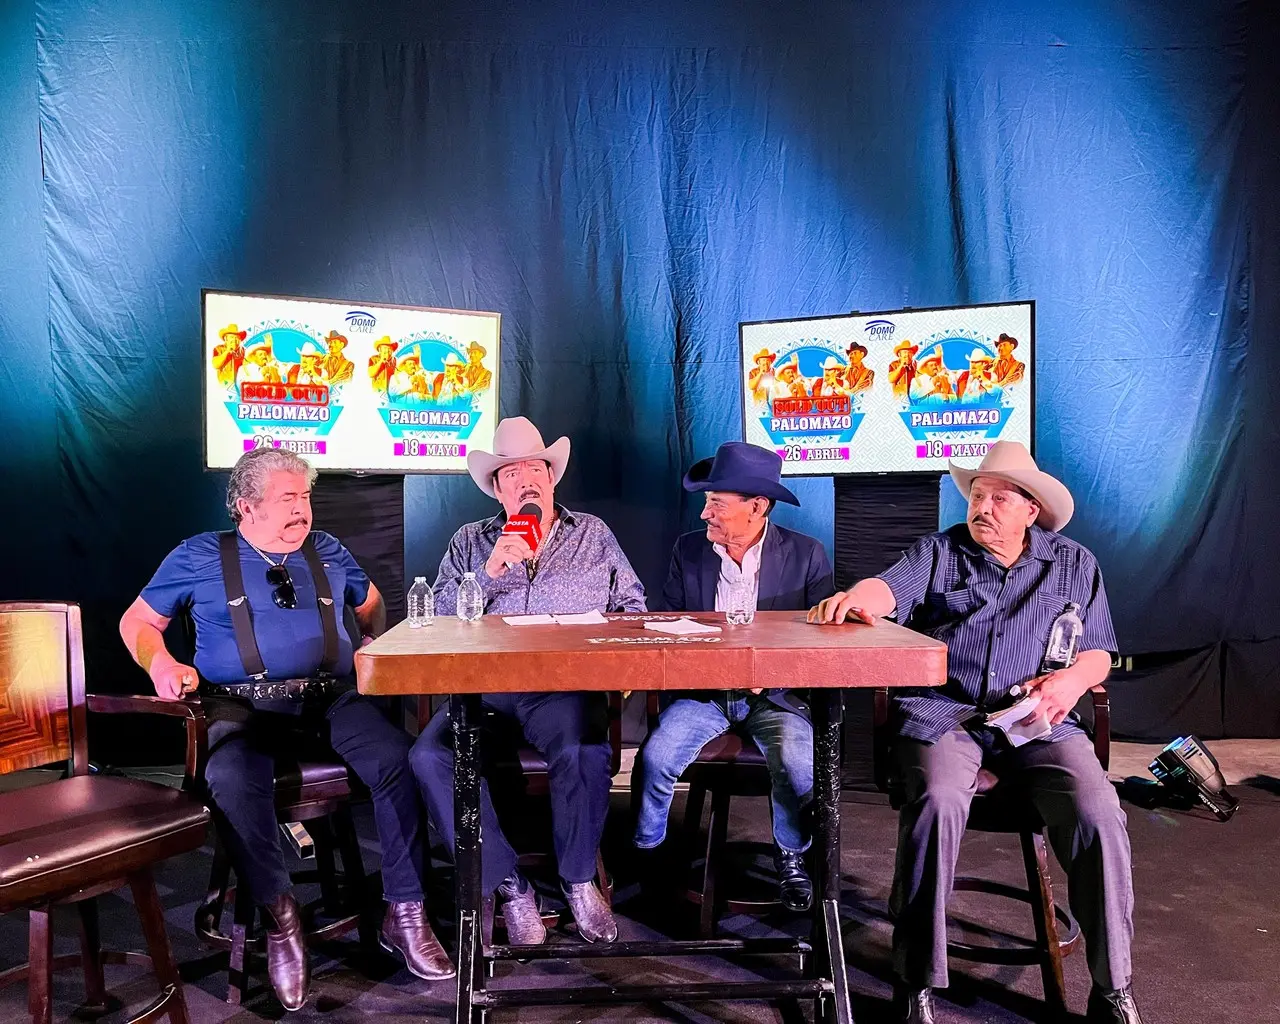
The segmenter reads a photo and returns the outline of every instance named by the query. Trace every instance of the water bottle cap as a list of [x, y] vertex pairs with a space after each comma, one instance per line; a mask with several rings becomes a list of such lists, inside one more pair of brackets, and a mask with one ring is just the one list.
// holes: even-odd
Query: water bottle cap
[[416, 576], [414, 579], [414, 583], [425, 583], [427, 579], [423, 576]]
[[476, 573], [474, 572], [464, 572], [464, 579], [476, 579]]

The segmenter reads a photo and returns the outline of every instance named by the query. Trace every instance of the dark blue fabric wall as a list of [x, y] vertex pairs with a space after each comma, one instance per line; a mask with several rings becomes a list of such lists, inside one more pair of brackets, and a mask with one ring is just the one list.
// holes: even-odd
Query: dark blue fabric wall
[[[1275, 36], [1268, 5], [1241, 3], [834, 2], [436, 3], [218, 1], [7, 4], [0, 78], [0, 207], [5, 225], [0, 380], [0, 510], [10, 527], [3, 594], [80, 598], [108, 623], [178, 538], [222, 523], [219, 478], [200, 472], [198, 297], [200, 286], [499, 310], [504, 314], [503, 407], [575, 442], [563, 500], [607, 517], [649, 586], [659, 583], [673, 537], [697, 515], [677, 485], [682, 469], [740, 430], [735, 377], [738, 320], [1027, 297], [1038, 299], [1039, 459], [1076, 492], [1078, 515], [1069, 532], [1099, 554], [1127, 652], [1280, 636], [1272, 521], [1277, 494], [1277, 189]], [[467, 478], [411, 478], [406, 489], [408, 571], [428, 572], [455, 526], [490, 509]], [[831, 484], [801, 482], [804, 509], [785, 521], [831, 542]]]

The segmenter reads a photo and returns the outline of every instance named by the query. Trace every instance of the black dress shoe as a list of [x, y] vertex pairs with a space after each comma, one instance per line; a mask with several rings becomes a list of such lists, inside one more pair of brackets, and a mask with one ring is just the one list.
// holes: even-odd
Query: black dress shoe
[[808, 911], [813, 905], [813, 884], [805, 868], [803, 852], [792, 852], [777, 848], [775, 852], [775, 864], [779, 875], [780, 899], [784, 906], [793, 911], [800, 912]]
[[927, 989], [909, 990], [900, 989], [895, 992], [895, 1014], [893, 1019], [900, 1024], [935, 1024], [935, 1019], [931, 989]]
[[1127, 987], [1118, 990], [1106, 991], [1095, 986], [1091, 992], [1087, 1006], [1086, 1019], [1089, 1024], [1142, 1024], [1142, 1019], [1132, 995], [1131, 989]]

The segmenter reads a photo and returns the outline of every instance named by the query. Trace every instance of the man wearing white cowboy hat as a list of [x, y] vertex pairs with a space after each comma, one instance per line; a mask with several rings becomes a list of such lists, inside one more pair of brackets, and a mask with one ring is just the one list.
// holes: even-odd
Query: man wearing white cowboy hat
[[956, 385], [956, 395], [963, 402], [974, 402], [989, 394], [1000, 390], [991, 374], [991, 368], [994, 361], [992, 356], [980, 349], [974, 348], [968, 356], [968, 369], [960, 373]]
[[[1018, 783], [1047, 825], [1050, 841], [1068, 876], [1070, 906], [1084, 934], [1093, 986], [1087, 1020], [1112, 1024], [1142, 1024], [1130, 988], [1133, 899], [1130, 850], [1123, 811], [1087, 736], [1071, 712], [1080, 697], [1107, 677], [1117, 647], [1098, 563], [1089, 550], [1057, 533], [1073, 516], [1073, 499], [1064, 484], [1038, 469], [1024, 445], [997, 441], [975, 471], [950, 464], [951, 476], [968, 501], [966, 522], [919, 540], [888, 570], [818, 604], [809, 617], [822, 623], [869, 622], [886, 615], [948, 644], [948, 681], [942, 689], [895, 697], [896, 769], [905, 789], [893, 894], [895, 966], [902, 980], [900, 1021], [933, 1022], [931, 989], [947, 985], [945, 903], [951, 891], [957, 854], [981, 768]], [[1015, 684], [1040, 699], [1027, 727], [1049, 728], [1046, 734], [1016, 747], [984, 722], [984, 712], [1006, 705]], [[1075, 662], [1052, 672], [1042, 668], [1052, 625], [1070, 602], [1084, 623]]]
[[413, 349], [400, 356], [396, 362], [396, 370], [389, 382], [388, 393], [391, 397], [419, 401], [430, 397], [430, 386], [421, 368], [421, 358], [417, 349]]
[[288, 383], [303, 385], [322, 385], [328, 383], [327, 377], [322, 361], [324, 354], [314, 342], [307, 340], [299, 350], [299, 363], [290, 368], [287, 377]]
[[274, 357], [271, 335], [267, 334], [250, 345], [245, 350], [245, 360], [240, 369], [239, 379], [241, 383], [281, 383], [282, 381], [278, 365]]
[[846, 366], [834, 356], [828, 356], [822, 365], [823, 376], [814, 383], [812, 393], [815, 398], [822, 395], [833, 396], [846, 396], [850, 394], [845, 378]]
[[[832, 569], [820, 541], [773, 524], [768, 517], [777, 501], [799, 506], [798, 498], [781, 483], [782, 460], [772, 451], [744, 442], [725, 442], [713, 457], [696, 463], [684, 477], [684, 490], [705, 493], [704, 528], [678, 538], [663, 593], [662, 608], [671, 611], [724, 611], [737, 588], [746, 588], [754, 605], [766, 610], [803, 610], [833, 591]], [[657, 728], [648, 736], [632, 774], [637, 807], [634, 843], [641, 850], [658, 850], [663, 843], [676, 782], [705, 744], [732, 729], [749, 738], [764, 756], [770, 773], [773, 834], [781, 900], [788, 908], [802, 912], [812, 906], [813, 887], [803, 860], [811, 838], [804, 819], [813, 791], [813, 737], [806, 695], [799, 690], [683, 692], [662, 711]]]
[[433, 384], [433, 395], [437, 402], [451, 402], [468, 396], [470, 391], [463, 372], [467, 364], [456, 354], [450, 350], [444, 361], [443, 372], [435, 377]]
[[[503, 505], [496, 517], [462, 526], [451, 540], [435, 582], [436, 612], [444, 616], [455, 613], [459, 583], [472, 572], [482, 587], [486, 615], [645, 611], [644, 589], [611, 531], [599, 518], [555, 504], [554, 492], [565, 471], [571, 444], [566, 436], [548, 446], [528, 418], [504, 418], [497, 426], [492, 452], [469, 451], [467, 468], [478, 487]], [[584, 939], [611, 943], [618, 933], [611, 910], [593, 881], [608, 806], [610, 750], [603, 694], [522, 692], [485, 694], [482, 706], [518, 725], [525, 739], [547, 759], [554, 847], [565, 898]], [[533, 889], [518, 871], [516, 855], [500, 828], [486, 784], [482, 786], [483, 891], [504, 899], [503, 914], [511, 944], [541, 944], [546, 935]], [[413, 747], [411, 761], [432, 820], [448, 846], [454, 847], [454, 764], [447, 705], [432, 719]], [[535, 549], [521, 534], [504, 532], [505, 522], [531, 503], [541, 511], [542, 536]]]

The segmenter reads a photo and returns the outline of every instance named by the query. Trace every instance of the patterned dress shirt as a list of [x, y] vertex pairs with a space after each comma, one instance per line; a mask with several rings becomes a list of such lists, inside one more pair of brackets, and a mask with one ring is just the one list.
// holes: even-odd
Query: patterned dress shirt
[[604, 612], [640, 612], [646, 610], [644, 589], [610, 529], [598, 518], [589, 514], [572, 512], [556, 505], [558, 517], [536, 557], [536, 571], [530, 571], [527, 563], [514, 566], [498, 579], [490, 579], [484, 568], [506, 523], [506, 513], [463, 526], [453, 535], [433, 588], [437, 615], [455, 615], [458, 589], [465, 572], [474, 572], [485, 596], [485, 614], [513, 615], [532, 614], [572, 614], [596, 610]]
[[[941, 689], [900, 690], [894, 700], [901, 734], [930, 743], [971, 717], [1009, 703], [1009, 688], [1038, 676], [1053, 624], [1068, 602], [1076, 602], [1084, 627], [1077, 651], [1101, 650], [1115, 655], [1117, 646], [1100, 570], [1094, 556], [1080, 544], [1034, 525], [1030, 529], [1030, 542], [1020, 559], [1008, 568], [973, 540], [965, 523], [918, 540], [897, 563], [880, 576], [895, 596], [897, 622], [948, 644], [948, 681]], [[1056, 726], [1047, 739], [1054, 742], [1080, 729], [1074, 715]]]

